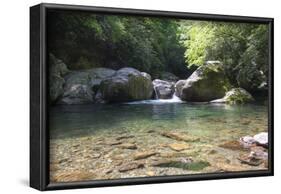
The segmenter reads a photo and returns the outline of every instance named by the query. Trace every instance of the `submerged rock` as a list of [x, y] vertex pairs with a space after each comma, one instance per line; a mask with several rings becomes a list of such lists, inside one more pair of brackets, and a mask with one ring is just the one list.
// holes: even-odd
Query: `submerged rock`
[[120, 140], [125, 139], [133, 138], [136, 136], [132, 135], [124, 135], [117, 137], [116, 140]]
[[137, 100], [143, 100], [152, 98], [153, 88], [150, 75], [144, 72], [141, 72], [133, 68], [122, 68], [116, 72], [115, 76], [109, 78], [102, 81], [100, 87], [100, 91], [104, 100], [108, 102], [123, 102]]
[[172, 98], [173, 95], [175, 91], [174, 87], [175, 83], [174, 82], [170, 82], [158, 79], [156, 79], [152, 81], [153, 85], [153, 86], [155, 94], [156, 99], [168, 99]]
[[134, 159], [137, 160], [144, 159], [152, 156], [158, 154], [157, 152], [151, 151], [145, 151], [143, 152], [139, 152], [134, 155]]
[[199, 141], [200, 139], [200, 138], [185, 134], [177, 132], [165, 132], [161, 133], [161, 135], [175, 140], [189, 142]]
[[236, 140], [232, 141], [228, 141], [218, 146], [220, 147], [233, 150], [248, 150], [248, 148], [243, 146], [244, 145], [239, 142], [240, 141], [235, 141]]
[[124, 143], [119, 146], [117, 146], [123, 149], [137, 149], [137, 146], [135, 144], [131, 143]]
[[203, 65], [198, 68], [185, 82], [183, 86], [181, 82], [177, 82], [176, 87], [177, 95], [182, 99], [180, 100], [195, 102], [203, 102], [210, 101], [215, 99], [222, 98], [227, 90], [230, 86], [229, 81], [224, 73], [223, 66], [220, 62], [216, 61], [208, 61]]
[[144, 166], [144, 164], [142, 163], [133, 162], [131, 163], [126, 164], [122, 165], [119, 169], [119, 172], [125, 172], [136, 169], [141, 168], [145, 167]]
[[178, 151], [180, 151], [185, 150], [190, 148], [191, 147], [187, 144], [179, 143], [172, 143], [174, 144], [170, 144], [167, 146], [173, 150]]
[[217, 99], [210, 102], [212, 103], [221, 103], [238, 104], [245, 103], [254, 101], [254, 99], [251, 94], [242, 88], [234, 88], [227, 92], [223, 98], [219, 99]]
[[64, 182], [81, 181], [90, 180], [97, 176], [95, 175], [97, 174], [92, 173], [88, 171], [79, 170], [79, 171], [61, 172], [54, 175], [56, 176], [51, 176], [50, 178], [52, 182]]

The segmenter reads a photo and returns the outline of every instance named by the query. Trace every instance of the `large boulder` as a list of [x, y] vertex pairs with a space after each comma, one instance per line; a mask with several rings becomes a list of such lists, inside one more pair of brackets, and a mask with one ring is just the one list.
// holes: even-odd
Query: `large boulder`
[[69, 71], [67, 67], [62, 61], [62, 60], [56, 58], [53, 54], [49, 54], [49, 64], [48, 62], [49, 68], [49, 98], [51, 103], [52, 103], [56, 102], [59, 97], [63, 94], [63, 88], [65, 81], [63, 78], [63, 76], [67, 74]]
[[50, 103], [52, 104], [56, 102], [59, 97], [61, 97], [64, 91], [63, 86], [65, 82], [65, 80], [61, 77], [57, 75], [49, 75], [49, 95]]
[[156, 79], [152, 82], [155, 94], [155, 98], [158, 99], [168, 99], [172, 98], [173, 95], [175, 91], [175, 84], [174, 82], [170, 82], [158, 79]]
[[240, 104], [254, 101], [254, 99], [251, 94], [244, 89], [242, 88], [234, 88], [232, 89], [226, 93], [224, 97], [220, 99], [217, 99], [210, 102], [214, 103], [223, 103], [236, 104]]
[[102, 80], [113, 76], [116, 72], [116, 71], [111, 69], [105, 68], [94, 68], [92, 69], [80, 71], [73, 71], [65, 76], [65, 78], [64, 91], [59, 103], [66, 104], [79, 104], [92, 103], [94, 102], [96, 97], [99, 90], [99, 87]]
[[94, 96], [93, 98], [94, 93], [93, 92], [87, 85], [77, 84], [75, 85], [73, 85], [66, 90], [63, 95], [58, 104], [82, 104], [93, 103], [94, 101]]
[[88, 85], [90, 81], [89, 72], [85, 71], [72, 71], [72, 72], [68, 74], [64, 77], [65, 81], [65, 86], [64, 84], [65, 91], [66, 91], [74, 85], [80, 84], [83, 85]]
[[115, 75], [116, 71], [108, 68], [104, 68], [100, 67], [101, 68], [96, 68], [88, 70], [89, 74], [89, 85], [96, 93], [99, 88], [99, 86], [102, 80], [113, 76]]
[[215, 99], [222, 98], [227, 90], [230, 86], [229, 81], [224, 73], [223, 66], [220, 62], [216, 61], [209, 61], [205, 63], [205, 64], [201, 66], [185, 81], [184, 85], [178, 83], [176, 86], [178, 85], [177, 92], [181, 100], [195, 102], [201, 102], [210, 101]]
[[67, 69], [67, 67], [65, 63], [61, 60], [56, 58], [53, 54], [50, 53], [49, 56], [49, 73], [52, 75], [56, 75], [63, 76], [71, 71]]
[[100, 91], [103, 99], [108, 102], [120, 102], [137, 100], [141, 100], [150, 99], [152, 96], [153, 91], [153, 87], [150, 75], [146, 73], [142, 72], [139, 71], [133, 68], [123, 68], [119, 70], [118, 70], [114, 76], [105, 80], [101, 81], [100, 87]]

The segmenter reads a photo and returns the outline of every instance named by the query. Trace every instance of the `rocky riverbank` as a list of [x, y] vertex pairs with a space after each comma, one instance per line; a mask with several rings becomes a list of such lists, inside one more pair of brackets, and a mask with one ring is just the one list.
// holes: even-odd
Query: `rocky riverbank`
[[170, 99], [175, 95], [179, 97], [182, 101], [189, 102], [231, 103], [231, 104], [252, 102], [254, 99], [250, 93], [242, 88], [234, 88], [230, 83], [224, 72], [222, 64], [217, 61], [209, 61], [195, 70], [191, 76], [184, 80], [179, 80], [179, 78], [171, 73], [167, 72], [163, 72], [160, 77], [153, 80], [151, 76], [145, 72], [141, 72], [136, 69], [129, 67], [122, 68], [117, 70], [102, 67], [85, 70], [73, 71], [68, 70], [66, 65], [61, 60], [57, 59], [54, 55], [50, 54], [49, 60], [50, 70], [49, 79], [50, 85], [49, 90], [50, 104], [78, 104], [101, 103], [112, 103], [136, 101], [154, 99]]

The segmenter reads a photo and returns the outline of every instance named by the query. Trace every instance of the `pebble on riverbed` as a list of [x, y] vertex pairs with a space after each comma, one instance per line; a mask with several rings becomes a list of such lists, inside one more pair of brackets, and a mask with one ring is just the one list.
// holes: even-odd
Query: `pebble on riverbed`
[[143, 168], [144, 166], [144, 164], [142, 163], [133, 162], [131, 163], [126, 164], [120, 167], [122, 168], [119, 168], [119, 172], [124, 172], [140, 168]]
[[144, 159], [157, 154], [159, 153], [152, 151], [146, 151], [144, 152], [139, 152], [134, 155], [134, 159], [137, 160]]
[[187, 144], [179, 143], [172, 143], [174, 144], [170, 144], [167, 146], [173, 150], [178, 151], [180, 151], [185, 150], [190, 148], [191, 147]]

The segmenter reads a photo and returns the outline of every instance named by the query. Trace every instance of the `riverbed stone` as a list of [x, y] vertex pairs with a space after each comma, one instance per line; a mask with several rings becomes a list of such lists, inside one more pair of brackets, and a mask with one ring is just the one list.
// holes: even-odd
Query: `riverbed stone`
[[262, 164], [263, 163], [262, 159], [261, 159], [257, 157], [251, 156], [251, 153], [250, 155], [246, 154], [241, 154], [237, 159], [243, 164], [247, 164], [253, 166], [258, 166]]
[[52, 176], [50, 177], [52, 182], [64, 182], [81, 181], [90, 180], [97, 176], [94, 173], [86, 171], [80, 170], [79, 171], [75, 171], [61, 172], [55, 174], [55, 176]]
[[137, 160], [144, 159], [155, 155], [159, 153], [158, 152], [152, 151], [141, 151], [143, 152], [139, 152], [134, 155], [134, 159]]
[[172, 149], [172, 150], [179, 151], [185, 150], [190, 148], [190, 145], [181, 143], [171, 143], [173, 144], [168, 144], [168, 147]]
[[200, 138], [190, 135], [184, 133], [176, 132], [162, 132], [161, 135], [175, 140], [188, 142], [192, 142], [199, 141], [200, 139]]
[[124, 143], [122, 144], [117, 147], [124, 149], [137, 149], [137, 146], [135, 144], [131, 143]]
[[238, 141], [235, 140], [231, 141], [227, 141], [219, 145], [219, 147], [220, 147], [232, 150], [249, 150], [248, 148], [243, 146], [243, 144], [242, 144]]
[[143, 168], [144, 167], [144, 163], [134, 162], [130, 162], [132, 163], [128, 163], [123, 165], [119, 168], [119, 172], [125, 172], [140, 168]]

